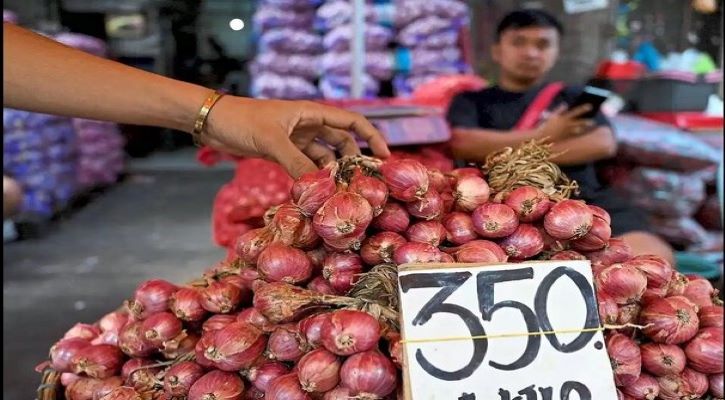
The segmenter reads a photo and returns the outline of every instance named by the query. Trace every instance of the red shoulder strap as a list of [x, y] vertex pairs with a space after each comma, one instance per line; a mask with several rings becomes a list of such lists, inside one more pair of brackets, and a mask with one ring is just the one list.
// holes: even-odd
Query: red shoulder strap
[[528, 107], [514, 128], [520, 130], [525, 130], [534, 128], [540, 117], [543, 112], [548, 109], [554, 99], [564, 87], [563, 82], [554, 82], [549, 84], [540, 91], [532, 103]]

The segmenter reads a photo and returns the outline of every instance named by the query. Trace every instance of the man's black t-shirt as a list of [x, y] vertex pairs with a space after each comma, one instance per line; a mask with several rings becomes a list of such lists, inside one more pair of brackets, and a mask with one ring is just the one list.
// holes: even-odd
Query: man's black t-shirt
[[[493, 87], [474, 92], [465, 92], [455, 96], [449, 107], [447, 118], [452, 127], [457, 128], [488, 129], [506, 131], [501, 134], [516, 134], [511, 131], [545, 85], [542, 85], [525, 92], [510, 92], [497, 87]], [[635, 214], [626, 202], [607, 189], [599, 182], [593, 162], [580, 165], [561, 167], [564, 173], [579, 184], [580, 192], [578, 197], [591, 204], [595, 204], [607, 209], [610, 213]], [[620, 233], [635, 230], [644, 229], [645, 223], [640, 217], [620, 215], [613, 223], [613, 231]], [[564, 103], [568, 105], [573, 103], [577, 96], [581, 93], [582, 89], [574, 87], [566, 87], [555, 97], [549, 109], [549, 111]], [[605, 117], [600, 113], [594, 118], [596, 126], [609, 125]], [[628, 218], [631, 222], [625, 222]]]

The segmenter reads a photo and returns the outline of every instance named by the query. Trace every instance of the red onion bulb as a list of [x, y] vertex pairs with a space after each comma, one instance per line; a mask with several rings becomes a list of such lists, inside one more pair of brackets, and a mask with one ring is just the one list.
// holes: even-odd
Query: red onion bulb
[[384, 162], [380, 168], [380, 172], [386, 185], [389, 187], [391, 197], [404, 202], [410, 202], [422, 198], [427, 192], [429, 188], [429, 180], [426, 168], [420, 163], [411, 159], [397, 159]]
[[645, 343], [640, 348], [643, 368], [652, 375], [657, 376], [678, 375], [684, 370], [686, 362], [686, 357], [684, 352], [679, 346], [666, 344], [652, 343]]
[[189, 391], [188, 400], [241, 400], [244, 392], [244, 384], [240, 376], [236, 373], [214, 370], [207, 373], [197, 380], [191, 387]]
[[687, 357], [688, 367], [705, 374], [714, 374], [723, 373], [723, 332], [721, 328], [710, 327], [700, 330], [692, 340], [685, 346], [684, 350]]
[[454, 212], [447, 215], [443, 220], [443, 224], [447, 232], [447, 238], [449, 242], [458, 245], [464, 244], [477, 238], [477, 234], [474, 227], [472, 219], [468, 214], [460, 212]]
[[640, 315], [640, 324], [645, 326], [643, 330], [644, 334], [655, 342], [670, 344], [679, 344], [687, 341], [694, 337], [698, 330], [699, 322], [695, 305], [685, 298], [680, 296], [671, 296], [673, 297], [655, 299], [645, 305]]
[[292, 284], [297, 284], [305, 281], [309, 279], [312, 273], [312, 265], [305, 252], [299, 249], [276, 242], [270, 244], [259, 256], [257, 263], [257, 267], [259, 271], [266, 280], [272, 282], [286, 282]]
[[369, 314], [365, 312], [352, 310], [340, 310], [332, 313], [322, 326], [321, 333], [321, 341], [323, 346], [331, 352], [338, 355], [345, 356], [369, 350], [376, 346], [380, 338], [380, 326], [378, 321]]
[[265, 399], [274, 400], [312, 400], [308, 393], [303, 390], [300, 384], [296, 373], [290, 373], [290, 374], [279, 376], [271, 381], [265, 394]]
[[607, 338], [606, 345], [612, 367], [615, 374], [615, 383], [619, 386], [627, 386], [632, 384], [640, 377], [642, 360], [639, 346], [633, 340], [626, 336], [617, 332], [613, 332]]
[[364, 262], [369, 265], [374, 266], [383, 263], [391, 263], [393, 260], [393, 255], [397, 249], [406, 243], [406, 240], [400, 234], [393, 232], [381, 232], [372, 236], [365, 241], [361, 247], [360, 254]]
[[341, 363], [338, 357], [334, 354], [324, 349], [320, 348], [312, 351], [303, 356], [299, 361], [297, 367], [297, 373], [302, 389], [308, 392], [313, 392], [322, 393], [333, 389], [339, 383], [339, 372], [341, 367]]
[[471, 212], [481, 205], [485, 203], [489, 200], [490, 193], [490, 189], [487, 183], [483, 178], [472, 176], [465, 176], [458, 179], [455, 186], [454, 197], [457, 208], [465, 212]]
[[165, 372], [164, 379], [164, 389], [167, 395], [177, 397], [183, 397], [188, 396], [192, 385], [204, 375], [204, 371], [201, 366], [191, 361], [184, 361], [172, 366]]
[[340, 373], [342, 386], [349, 388], [352, 395], [359, 399], [370, 400], [382, 399], [394, 392], [397, 384], [397, 372], [392, 362], [378, 351], [373, 350], [351, 355], [343, 364]]
[[405, 232], [410, 223], [410, 217], [405, 208], [400, 204], [395, 202], [389, 201], [383, 208], [382, 212], [372, 221], [372, 225], [379, 230], [400, 233]]
[[533, 222], [539, 220], [548, 212], [551, 207], [552, 203], [549, 198], [544, 192], [537, 188], [532, 186], [522, 186], [510, 192], [506, 198], [504, 203], [508, 206], [513, 209], [521, 222]]
[[353, 176], [348, 187], [349, 191], [358, 194], [367, 200], [373, 210], [373, 215], [376, 216], [382, 212], [388, 198], [388, 189], [384, 182], [380, 180], [363, 174], [359, 169], [355, 169]]
[[511, 259], [521, 260], [533, 257], [540, 253], [543, 249], [544, 245], [543, 239], [540, 233], [534, 226], [527, 224], [520, 224], [512, 234], [502, 240], [499, 245]]
[[247, 372], [247, 376], [252, 385], [263, 393], [267, 391], [270, 385], [271, 381], [278, 377], [289, 373], [289, 369], [284, 363], [273, 361], [268, 361], [259, 365], [251, 367]]
[[502, 238], [511, 235], [515, 231], [519, 224], [518, 219], [513, 209], [504, 204], [492, 203], [485, 203], [476, 208], [473, 212], [472, 217], [473, 225], [475, 230], [481, 237], [488, 238]]
[[328, 246], [339, 250], [358, 249], [365, 232], [373, 217], [373, 211], [371, 205], [360, 195], [349, 192], [338, 192], [325, 202], [315, 215], [313, 221], [315, 230]]
[[544, 216], [544, 227], [548, 234], [556, 239], [563, 240], [575, 240], [583, 237], [588, 233], [592, 226], [594, 217], [592, 212], [584, 202], [577, 200], [564, 200], [553, 205], [548, 213]]

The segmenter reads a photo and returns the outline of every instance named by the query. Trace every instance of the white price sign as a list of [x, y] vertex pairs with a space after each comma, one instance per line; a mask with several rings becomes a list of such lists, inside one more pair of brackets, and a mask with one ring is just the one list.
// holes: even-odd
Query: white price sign
[[471, 400], [616, 400], [617, 396], [610, 364], [601, 330], [589, 261], [542, 261], [484, 266], [472, 264], [422, 265], [402, 265], [399, 270], [402, 328], [406, 367], [405, 372], [406, 398], [416, 400], [450, 399]]

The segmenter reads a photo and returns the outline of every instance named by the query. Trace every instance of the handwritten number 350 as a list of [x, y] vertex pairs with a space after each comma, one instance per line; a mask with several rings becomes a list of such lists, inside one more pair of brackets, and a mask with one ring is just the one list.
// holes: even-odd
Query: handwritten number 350
[[[517, 360], [509, 364], [501, 364], [494, 361], [489, 362], [490, 366], [497, 369], [509, 371], [521, 369], [532, 363], [537, 357], [541, 342], [541, 335], [533, 334], [542, 331], [553, 348], [564, 353], [576, 352], [586, 346], [594, 335], [594, 331], [581, 332], [570, 344], [562, 344], [555, 335], [547, 311], [548, 295], [553, 284], [564, 275], [570, 278], [579, 290], [586, 304], [587, 312], [584, 329], [596, 328], [598, 323], [597, 307], [592, 287], [584, 276], [575, 270], [568, 267], [558, 267], [544, 277], [536, 292], [533, 310], [524, 304], [512, 299], [494, 303], [495, 283], [533, 279], [533, 268], [479, 272], [477, 276], [477, 288], [480, 312], [483, 320], [491, 321], [495, 312], [504, 308], [513, 308], [521, 313], [529, 333], [526, 348]], [[462, 306], [445, 302], [456, 290], [471, 278], [472, 274], [466, 271], [451, 273], [411, 274], [400, 277], [401, 288], [404, 293], [413, 288], [441, 288], [421, 309], [412, 321], [413, 325], [425, 325], [434, 314], [443, 313], [456, 315], [465, 323], [472, 337], [479, 337], [487, 335], [477, 315]], [[416, 360], [427, 373], [441, 380], [454, 381], [465, 379], [473, 374], [483, 362], [488, 348], [488, 339], [483, 338], [473, 340], [473, 354], [467, 365], [455, 371], [445, 371], [435, 366], [425, 357], [420, 348], [415, 352]]]

